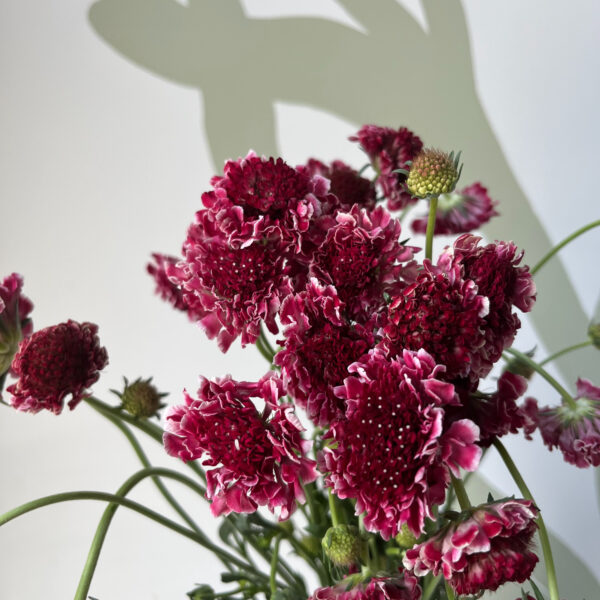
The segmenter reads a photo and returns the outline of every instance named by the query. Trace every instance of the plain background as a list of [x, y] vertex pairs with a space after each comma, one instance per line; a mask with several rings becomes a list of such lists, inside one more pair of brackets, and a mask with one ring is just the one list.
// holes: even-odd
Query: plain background
[[[96, 35], [87, 21], [88, 1], [22, 2], [4, 0], [0, 5], [0, 277], [16, 271], [25, 275], [25, 293], [35, 302], [34, 323], [38, 329], [70, 318], [97, 322], [111, 362], [94, 391], [110, 402], [109, 388], [120, 388], [121, 377], [152, 376], [161, 390], [170, 392], [169, 403], [181, 402], [181, 389], [195, 390], [198, 375], [256, 379], [265, 369], [255, 349], [241, 350], [237, 342], [225, 356], [200, 331], [157, 299], [143, 268], [151, 251], [176, 253], [211, 176], [221, 167], [212, 164], [204, 133], [202, 101], [197, 92], [152, 75], [119, 56]], [[600, 88], [600, 9], [595, 1], [464, 1], [480, 99], [512, 169], [552, 239], [556, 241], [599, 215], [597, 189]], [[77, 489], [115, 490], [138, 466], [131, 450], [113, 427], [84, 405], [71, 413], [27, 415], [0, 409], [0, 512], [41, 495]], [[95, 503], [69, 503], [30, 514], [0, 529], [0, 599], [72, 598], [102, 506]], [[219, 585], [218, 567], [211, 556], [167, 530], [120, 510], [110, 529], [90, 593], [101, 600], [183, 598], [196, 582]], [[598, 575], [600, 560], [600, 524], [595, 473], [566, 465], [558, 453], [548, 453], [537, 436], [533, 443], [517, 438], [507, 440], [551, 527], [577, 557]], [[277, 103], [277, 137], [284, 158], [293, 164], [313, 155], [326, 159], [341, 157], [360, 167], [361, 153], [344, 139], [360, 126], [314, 108]], [[599, 235], [596, 230], [560, 254], [590, 319], [597, 299]], [[246, 0], [243, 4], [250, 18], [303, 14], [352, 23], [335, 1]], [[499, 460], [491, 452], [481, 470], [506, 495], [516, 491]], [[141, 486], [131, 497], [161, 510], [163, 503], [149, 483]], [[187, 504], [209, 533], [216, 527], [204, 503]], [[555, 403], [555, 394], [538, 380], [529, 390], [543, 403]], [[155, 463], [177, 467], [158, 446], [146, 445]], [[536, 343], [534, 332], [526, 326], [516, 346], [527, 350]], [[561, 594], [570, 600], [580, 600], [581, 589], [566, 587]], [[419, 4], [413, 1], [405, 4], [426, 25]]]

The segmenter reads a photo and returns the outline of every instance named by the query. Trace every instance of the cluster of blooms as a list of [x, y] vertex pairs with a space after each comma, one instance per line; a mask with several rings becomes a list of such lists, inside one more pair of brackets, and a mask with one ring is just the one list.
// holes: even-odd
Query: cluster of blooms
[[[426, 527], [445, 500], [452, 478], [477, 468], [483, 449], [505, 434], [539, 429], [547, 446], [560, 448], [568, 461], [581, 467], [600, 464], [600, 388], [579, 379], [576, 398], [556, 408], [539, 408], [533, 399], [517, 404], [527, 387], [526, 378], [506, 370], [498, 379], [495, 393], [483, 393], [477, 388], [513, 341], [521, 323], [514, 310], [531, 311], [537, 293], [528, 267], [521, 265], [523, 255], [511, 241], [486, 244], [471, 232], [496, 214], [495, 205], [479, 182], [454, 192], [459, 173], [457, 158], [424, 148], [420, 138], [406, 128], [392, 129], [366, 125], [350, 139], [361, 144], [375, 173], [373, 182], [339, 160], [329, 164], [313, 159], [297, 167], [250, 152], [245, 158], [226, 162], [223, 175], [213, 177], [178, 257], [156, 254], [148, 267], [161, 297], [201, 326], [225, 353], [238, 336], [242, 345], [257, 344], [277, 368], [256, 382], [202, 379], [196, 398], [185, 392], [185, 403], [167, 410], [164, 444], [168, 453], [185, 461], [199, 460], [206, 469], [207, 494], [214, 516], [254, 512], [265, 506], [285, 521], [305, 498], [304, 486], [321, 477], [324, 486], [340, 499], [351, 499], [367, 531], [383, 536], [413, 535], [422, 541], [406, 551], [403, 571], [349, 586], [345, 583], [317, 590], [311, 599], [419, 600], [421, 590], [415, 576], [441, 573], [458, 594], [474, 594], [529, 577], [538, 559], [530, 548], [538, 510], [530, 501], [512, 499], [473, 507], [449, 519], [435, 534]], [[70, 321], [32, 333], [30, 301], [21, 293], [22, 279], [14, 273], [0, 285], [0, 390], [8, 374], [18, 380], [7, 388], [11, 404], [20, 411], [61, 413], [66, 397], [72, 409], [84, 398], [108, 361], [94, 324]], [[402, 226], [390, 211], [405, 209], [433, 192], [438, 200], [434, 234], [461, 234], [436, 259], [415, 260], [420, 249], [400, 241]], [[146, 380], [137, 380], [118, 395], [136, 419], [156, 415], [162, 395]], [[300, 407], [320, 433], [317, 461], [307, 458], [310, 448], [295, 410]], [[277, 352], [270, 353], [262, 324], [273, 334], [281, 333]], [[412, 224], [413, 231], [425, 232], [426, 220], [418, 217]], [[353, 548], [347, 529], [339, 538]]]

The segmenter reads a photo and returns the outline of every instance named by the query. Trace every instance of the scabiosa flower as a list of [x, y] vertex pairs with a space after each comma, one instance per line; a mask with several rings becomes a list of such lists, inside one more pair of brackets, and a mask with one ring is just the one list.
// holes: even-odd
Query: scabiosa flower
[[100, 371], [108, 364], [107, 350], [101, 346], [97, 335], [98, 327], [93, 323], [69, 321], [36, 332], [22, 342], [12, 364], [12, 368], [18, 381], [6, 389], [13, 397], [10, 402], [17, 410], [36, 413], [43, 409], [49, 410], [55, 414], [61, 414], [64, 400], [70, 394], [69, 408], [73, 409], [89, 393], [86, 389], [98, 380]]
[[442, 574], [458, 595], [477, 594], [484, 590], [494, 591], [501, 585], [510, 581], [523, 582], [529, 577], [539, 559], [531, 550], [532, 538], [537, 527], [534, 520], [539, 512], [533, 503], [527, 500], [510, 499], [477, 506], [464, 514], [456, 521], [450, 523], [431, 538], [407, 551], [403, 562], [405, 567], [419, 577], [431, 572], [435, 575]]
[[361, 207], [371, 210], [375, 208], [376, 202], [376, 194], [375, 187], [370, 180], [362, 176], [354, 169], [340, 160], [334, 160], [329, 166], [316, 159], [310, 158], [306, 165], [297, 169], [307, 169], [311, 175], [317, 174], [327, 178], [330, 182], [329, 192], [337, 198], [336, 209], [348, 211], [356, 204]]
[[[525, 410], [535, 425], [539, 428], [543, 441], [551, 450], [556, 447], [560, 449], [566, 461], [580, 468], [586, 468], [590, 466], [600, 466], [600, 387], [596, 387], [588, 380], [579, 378], [576, 383], [577, 393], [575, 397], [576, 407], [572, 408], [566, 401], [557, 407], [543, 407], [539, 409], [534, 399], [528, 398], [525, 405]], [[535, 427], [530, 427], [526, 433], [532, 433]]]
[[336, 585], [331, 587], [318, 588], [308, 600], [421, 600], [421, 591], [416, 578], [405, 572], [393, 577], [385, 578], [373, 578], [367, 583], [362, 583], [352, 586], [352, 581], [343, 580]]
[[424, 147], [419, 137], [403, 126], [397, 130], [390, 128], [371, 125], [364, 125], [355, 136], [350, 137], [350, 141], [357, 141], [368, 156], [374, 169], [378, 173], [377, 182], [388, 202], [388, 209], [393, 210], [400, 210], [416, 201], [405, 188], [406, 174], [394, 172], [395, 170], [408, 168], [407, 162], [412, 161]]
[[315, 424], [322, 426], [329, 424], [333, 419], [342, 417], [345, 411], [344, 401], [335, 395], [334, 388], [341, 385], [348, 374], [348, 366], [365, 354], [374, 344], [372, 327], [349, 323], [342, 315], [343, 307], [334, 287], [322, 285], [313, 277], [303, 293], [290, 296], [283, 301], [280, 316], [284, 331], [285, 340], [281, 343], [283, 347], [275, 356], [274, 363], [280, 366], [285, 387], [297, 404], [306, 410], [309, 417]]
[[442, 255], [436, 267], [428, 259], [424, 261], [423, 269], [413, 284], [409, 285], [393, 298], [388, 309], [388, 322], [384, 329], [382, 344], [392, 356], [399, 353], [404, 349], [416, 350], [423, 348], [433, 356], [436, 362], [446, 366], [445, 378], [450, 379], [467, 375], [471, 369], [474, 358], [485, 343], [484, 331], [485, 317], [488, 312], [488, 299], [478, 293], [478, 288], [472, 280], [463, 278], [460, 267], [452, 263], [448, 256]]
[[346, 418], [334, 422], [324, 438], [332, 443], [325, 447], [320, 457], [320, 471], [327, 474], [325, 482], [338, 497], [356, 499], [356, 514], [365, 513], [364, 523], [367, 530], [380, 532], [386, 540], [399, 533], [404, 522], [416, 536], [423, 531], [425, 516], [433, 517], [432, 506], [443, 502], [450, 477], [449, 471], [459, 475], [459, 467], [474, 471], [478, 464], [482, 450], [477, 446], [478, 428], [469, 420], [457, 421], [444, 431], [444, 406], [457, 403], [453, 385], [439, 379], [444, 369], [424, 349], [416, 352], [406, 350], [398, 358], [390, 359], [379, 349], [374, 349], [362, 360], [350, 366], [349, 370], [352, 374], [336, 392], [347, 403]]
[[282, 244], [265, 240], [254, 241], [244, 245], [233, 245], [227, 241], [212, 213], [203, 209], [196, 214], [196, 222], [188, 229], [188, 235], [183, 247], [184, 260], [174, 265], [167, 265], [166, 272], [171, 281], [182, 288], [183, 301], [188, 308], [188, 313], [196, 319], [210, 339], [217, 337], [219, 346], [224, 353], [240, 333], [242, 346], [255, 342], [259, 335], [261, 321], [275, 334], [278, 330], [275, 320], [282, 299], [292, 292]]
[[286, 246], [293, 247], [296, 252], [300, 250], [301, 236], [308, 228], [314, 214], [320, 212], [320, 196], [326, 196], [330, 182], [318, 175], [312, 176], [305, 170], [298, 170], [288, 165], [280, 158], [259, 158], [252, 150], [245, 158], [226, 162], [223, 176], [214, 176], [211, 181], [214, 190], [202, 194], [203, 205], [213, 213], [229, 243], [244, 245], [258, 239], [278, 239]]
[[31, 335], [33, 326], [29, 315], [33, 308], [32, 302], [21, 292], [23, 284], [23, 277], [17, 273], [13, 273], [0, 283], [0, 393], [2, 386], [2, 376], [8, 371], [21, 339], [26, 338]]
[[392, 293], [400, 282], [403, 267], [400, 263], [411, 259], [416, 248], [399, 244], [401, 228], [399, 221], [392, 218], [389, 212], [382, 207], [370, 211], [354, 206], [350, 212], [339, 212], [336, 217], [336, 224], [329, 230], [325, 239], [313, 256], [310, 273], [325, 283], [334, 285], [340, 298], [344, 302], [349, 313], [358, 318], [358, 315], [371, 315], [384, 305], [384, 292]]
[[[438, 204], [434, 231], [435, 235], [467, 233], [479, 228], [493, 217], [499, 215], [494, 208], [498, 203], [490, 198], [486, 188], [477, 182], [459, 191], [447, 194], [441, 194], [438, 198]], [[413, 221], [411, 225], [414, 232], [424, 234], [426, 233], [428, 219], [426, 215]]]
[[432, 148], [424, 148], [415, 158], [411, 166], [406, 182], [407, 189], [416, 198], [424, 198], [452, 192], [460, 174], [459, 155], [455, 158], [453, 153], [448, 153]]
[[[211, 511], [216, 516], [232, 512], [245, 513], [254, 512], [258, 506], [267, 506], [272, 512], [279, 511], [281, 520], [287, 519], [294, 509], [296, 500], [305, 501], [301, 483], [311, 483], [316, 477], [315, 462], [305, 457], [311, 445], [301, 437], [302, 428], [290, 405], [276, 403], [284, 394], [281, 380], [269, 374], [256, 383], [234, 381], [231, 377], [211, 381], [202, 378], [197, 401], [185, 392], [185, 405], [172, 407], [167, 413], [164, 444], [168, 453], [185, 461], [200, 459], [205, 467], [211, 467], [207, 472], [207, 496], [211, 501]], [[266, 406], [260, 412], [252, 401], [252, 397], [264, 400]]]
[[175, 266], [181, 259], [171, 256], [153, 252], [152, 256], [154, 263], [149, 263], [146, 268], [148, 273], [152, 276], [156, 284], [156, 293], [164, 300], [170, 303], [175, 309], [187, 312], [188, 308], [184, 300], [184, 295], [180, 286], [170, 280], [167, 274], [167, 268]]

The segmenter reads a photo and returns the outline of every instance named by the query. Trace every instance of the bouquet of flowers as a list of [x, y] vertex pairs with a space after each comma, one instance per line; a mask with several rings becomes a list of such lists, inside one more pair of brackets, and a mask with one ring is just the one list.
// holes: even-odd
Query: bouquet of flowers
[[[35, 332], [30, 316], [34, 305], [22, 292], [23, 278], [14, 272], [0, 284], [0, 391], [6, 385], [4, 403], [20, 411], [61, 413], [66, 400], [71, 410], [83, 401], [124, 432], [143, 465], [116, 493], [74, 492], [39, 498], [0, 516], [0, 525], [34, 509], [72, 499], [94, 499], [107, 502], [74, 598], [85, 600], [111, 519], [120, 505], [136, 511], [211, 550], [223, 564], [222, 581], [232, 588], [218, 593], [203, 584], [188, 593], [191, 600], [246, 599], [440, 600], [479, 595], [509, 582], [523, 583], [521, 599], [544, 599], [531, 576], [542, 552], [546, 567], [549, 600], [560, 600], [548, 534], [539, 508], [500, 438], [510, 433], [532, 434], [538, 428], [547, 447], [560, 449], [566, 461], [580, 468], [600, 466], [600, 388], [581, 378], [570, 393], [543, 366], [566, 352], [593, 345], [600, 349], [600, 326], [591, 324], [586, 341], [539, 360], [512, 347], [520, 322], [516, 311], [530, 312], [537, 296], [533, 276], [562, 246], [600, 223], [586, 225], [559, 244], [532, 269], [523, 264], [523, 253], [510, 241], [488, 243], [472, 232], [497, 215], [496, 204], [480, 182], [458, 187], [461, 155], [424, 147], [420, 138], [409, 130], [366, 125], [350, 138], [364, 149], [369, 161], [359, 172], [339, 160], [327, 165], [315, 158], [297, 167], [252, 153], [225, 164], [223, 175], [213, 177], [178, 256], [155, 254], [148, 270], [161, 297], [200, 326], [224, 353], [238, 337], [242, 346], [254, 345], [268, 363], [257, 381], [201, 378], [199, 390], [166, 410], [162, 428], [151, 421], [166, 405], [151, 379], [124, 380], [117, 407], [92, 396], [90, 390], [109, 360], [95, 324], [70, 320]], [[491, 445], [499, 453], [519, 489], [520, 497], [472, 499], [463, 484]], [[169, 478], [184, 484], [221, 519], [218, 541], [210, 540], [167, 487]], [[134, 485], [150, 477], [180, 520], [176, 521], [127, 498]], [[164, 444], [165, 451], [189, 466], [190, 473], [151, 466], [133, 430]], [[526, 393], [528, 379], [537, 373], [554, 389], [555, 405], [541, 407]], [[402, 221], [420, 201], [428, 208], [409, 224], [413, 232], [426, 235], [424, 252], [402, 233]], [[283, 556], [282, 544], [295, 553], [320, 583], [313, 591]], [[440, 235], [459, 236], [434, 259], [433, 238]]]

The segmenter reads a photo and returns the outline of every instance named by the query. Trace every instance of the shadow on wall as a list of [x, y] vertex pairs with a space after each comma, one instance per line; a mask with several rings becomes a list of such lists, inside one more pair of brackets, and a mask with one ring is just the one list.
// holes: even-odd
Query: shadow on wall
[[[247, 19], [238, 0], [188, 0], [187, 6], [172, 0], [100, 0], [92, 5], [89, 15], [93, 27], [103, 39], [126, 58], [164, 78], [202, 91], [204, 101], [206, 133], [214, 164], [221, 165], [226, 158], [244, 156], [250, 147], [265, 155], [277, 155], [274, 103], [278, 101], [303, 104], [328, 111], [356, 124], [405, 125], [419, 134], [429, 146], [462, 150], [466, 160], [464, 181], [481, 180], [501, 202], [502, 218], [495, 219], [485, 228], [489, 239], [511, 239], [527, 249], [528, 264], [533, 264], [550, 248], [550, 241], [511, 171], [481, 106], [474, 83], [468, 32], [460, 0], [422, 0], [429, 28], [428, 33], [394, 0], [337, 0], [363, 26], [365, 33], [323, 18]], [[540, 294], [532, 318], [544, 344], [552, 352], [585, 339], [588, 319], [560, 261], [555, 259], [541, 270], [535, 280]], [[573, 383], [578, 376], [595, 376], [593, 349], [567, 355], [557, 363], [566, 380]], [[567, 322], [564, 307], [569, 307]]]

